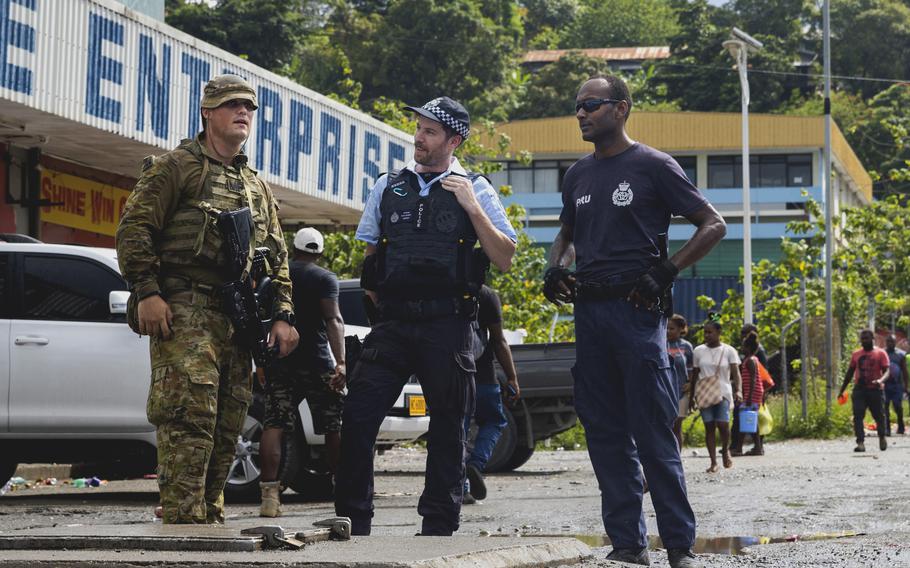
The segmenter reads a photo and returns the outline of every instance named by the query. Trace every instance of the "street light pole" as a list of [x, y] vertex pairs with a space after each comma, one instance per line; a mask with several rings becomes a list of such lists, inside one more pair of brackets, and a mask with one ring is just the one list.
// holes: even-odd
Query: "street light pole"
[[833, 190], [831, 164], [831, 113], [830, 90], [831, 69], [830, 40], [830, 0], [825, 0], [823, 10], [824, 103], [824, 177], [823, 184], [825, 200], [825, 284], [826, 326], [825, 331], [826, 383], [826, 416], [830, 416], [832, 409], [832, 396], [837, 367], [834, 358], [833, 295], [833, 268], [834, 238], [833, 224], [835, 195]]
[[749, 50], [759, 50], [763, 44], [738, 28], [734, 27], [731, 34], [731, 38], [722, 44], [730, 53], [736, 62], [741, 85], [742, 145], [742, 173], [743, 229], [744, 307], [744, 323], [753, 323], [752, 255], [751, 246], [751, 204], [750, 191], [749, 134], [748, 108], [750, 100], [750, 95], [747, 72]]

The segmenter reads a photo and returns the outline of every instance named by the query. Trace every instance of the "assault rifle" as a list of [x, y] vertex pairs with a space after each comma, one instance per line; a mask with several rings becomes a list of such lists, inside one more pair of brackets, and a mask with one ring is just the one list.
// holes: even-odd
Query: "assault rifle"
[[253, 255], [251, 267], [248, 274], [243, 274], [249, 253], [250, 241], [254, 228], [249, 208], [245, 207], [235, 211], [220, 213], [218, 220], [218, 226], [224, 239], [224, 251], [228, 260], [226, 270], [227, 282], [222, 285], [221, 293], [222, 305], [234, 328], [234, 342], [249, 349], [257, 366], [268, 369], [277, 361], [278, 346], [268, 347], [268, 339], [272, 323], [272, 310], [274, 302], [274, 293], [269, 266], [271, 260], [269, 249], [264, 247], [256, 248]]

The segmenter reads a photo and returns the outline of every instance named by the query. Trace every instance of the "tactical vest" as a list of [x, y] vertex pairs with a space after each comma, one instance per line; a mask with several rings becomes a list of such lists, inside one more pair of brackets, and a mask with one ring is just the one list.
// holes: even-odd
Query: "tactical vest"
[[438, 180], [431, 185], [427, 196], [421, 198], [419, 183], [413, 171], [390, 172], [380, 204], [380, 239], [378, 244], [377, 291], [381, 300], [415, 300], [449, 298], [460, 296], [468, 290], [472, 259], [472, 251], [477, 241], [477, 235], [467, 214], [458, 203], [454, 194], [444, 189]]
[[268, 237], [268, 221], [263, 187], [251, 169], [243, 165], [239, 168], [227, 167], [205, 156], [198, 142], [186, 139], [174, 152], [179, 153], [179, 165], [198, 170], [198, 175], [189, 174], [186, 178], [186, 186], [180, 190], [181, 198], [176, 210], [166, 222], [158, 244], [163, 273], [172, 272], [181, 273], [180, 268], [190, 266], [216, 270], [225, 266], [226, 260], [222, 245], [223, 240], [217, 225], [217, 217], [219, 213], [238, 209], [247, 206], [249, 194], [254, 202], [250, 206], [255, 227], [255, 242], [259, 246], [268, 246], [272, 251], [274, 260], [277, 248]]

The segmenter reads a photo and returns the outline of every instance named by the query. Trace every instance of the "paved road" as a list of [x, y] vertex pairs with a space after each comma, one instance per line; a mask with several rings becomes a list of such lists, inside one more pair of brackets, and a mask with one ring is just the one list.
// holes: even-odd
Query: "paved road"
[[[698, 516], [700, 545], [710, 552], [739, 551], [739, 555], [719, 554], [705, 557], [711, 566], [910, 566], [910, 437], [893, 437], [888, 452], [880, 452], [870, 442], [867, 454], [853, 454], [851, 440], [787, 442], [767, 445], [765, 457], [739, 457], [732, 468], [715, 474], [704, 473], [708, 463], [704, 449], [685, 449], [684, 458], [691, 500]], [[524, 467], [510, 474], [489, 476], [487, 501], [464, 509], [460, 534], [500, 536], [513, 539], [517, 535], [578, 535], [593, 545], [603, 545], [598, 490], [585, 452], [539, 452]], [[154, 480], [114, 481], [101, 488], [44, 487], [17, 491], [0, 498], [0, 531], [79, 524], [155, 523], [152, 512], [157, 497]], [[397, 449], [377, 458], [375, 534], [401, 537], [413, 534], [420, 527], [415, 505], [423, 485], [422, 468], [426, 453], [416, 449]], [[305, 502], [289, 491], [284, 497], [287, 520], [333, 515], [331, 504]], [[258, 504], [242, 503], [229, 506], [229, 519], [257, 519]], [[646, 499], [648, 530], [657, 533], [653, 509]], [[601, 565], [608, 548], [600, 548], [590, 566]], [[654, 552], [655, 566], [667, 566], [664, 554]], [[758, 536], [785, 542], [754, 545]], [[822, 538], [831, 535], [857, 535], [832, 539]]]

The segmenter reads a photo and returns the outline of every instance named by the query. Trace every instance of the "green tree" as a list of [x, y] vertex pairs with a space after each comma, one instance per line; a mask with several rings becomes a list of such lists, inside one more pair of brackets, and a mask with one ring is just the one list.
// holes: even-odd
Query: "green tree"
[[318, 12], [309, 0], [219, 0], [213, 5], [203, 2], [189, 2], [185, 0], [168, 0], [166, 14], [167, 23], [193, 36], [213, 44], [274, 72], [285, 74], [300, 44], [301, 39], [318, 23], [312, 19]]
[[515, 119], [538, 118], [572, 115], [574, 111], [575, 94], [582, 83], [593, 76], [610, 72], [609, 67], [604, 60], [589, 57], [578, 51], [571, 51], [560, 59], [547, 65], [531, 77], [528, 81], [525, 96], [511, 118]]
[[[587, 80], [598, 75], [616, 73], [604, 60], [589, 57], [578, 51], [571, 51], [556, 61], [547, 65], [530, 77], [525, 86], [525, 93], [511, 116], [512, 119], [523, 119], [568, 116], [574, 113], [575, 95], [582, 84]], [[667, 101], [662, 85], [653, 84], [655, 66], [647, 65], [642, 69], [631, 73], [625, 72], [618, 73], [627, 84], [633, 99], [634, 110], [679, 110], [679, 105]]]
[[[893, 79], [906, 79], [910, 74], [910, 53], [907, 48], [910, 43], [910, 6], [903, 0], [840, 0], [831, 4], [832, 54], [832, 73], [836, 75]], [[873, 81], [837, 80], [843, 87], [862, 94], [866, 98], [874, 96], [884, 85]]]
[[482, 2], [475, 0], [391, 0], [386, 16], [367, 15], [348, 9], [338, 8], [332, 16], [333, 40], [344, 49], [352, 65], [353, 78], [363, 84], [363, 96], [368, 101], [384, 97], [420, 104], [443, 93], [457, 99], [470, 108], [490, 90], [503, 84], [514, 65], [514, 57], [520, 44], [522, 32], [516, 4], [512, 2]]
[[560, 38], [557, 30], [561, 30], [573, 22], [578, 12], [580, 5], [578, 0], [521, 0], [524, 24], [525, 36], [530, 46], [535, 49], [544, 49], [555, 48], [558, 44]]
[[329, 96], [354, 108], [358, 107], [362, 85], [353, 79], [349, 61], [345, 53], [338, 47], [332, 44], [331, 39], [326, 35], [311, 35], [304, 39], [301, 46], [294, 55], [288, 69], [288, 76], [298, 83], [322, 94]]
[[875, 183], [876, 195], [910, 192], [910, 182], [905, 173], [910, 157], [910, 118], [906, 111], [910, 106], [910, 87], [906, 84], [894, 84], [869, 100], [867, 108], [846, 130], [846, 136], [854, 149], [866, 167], [871, 170]]
[[[733, 26], [743, 27], [742, 18], [731, 9], [711, 6], [704, 0], [682, 1], [675, 2], [681, 32], [670, 41], [671, 56], [658, 64], [654, 83], [664, 88], [668, 99], [675, 101], [685, 110], [712, 111], [739, 111], [741, 96], [739, 79], [731, 57], [722, 46]], [[772, 112], [784, 110], [792, 99], [799, 100], [805, 82], [794, 76], [792, 62], [796, 55], [792, 37], [779, 37], [758, 32], [751, 34], [764, 44], [764, 48], [749, 56], [750, 74], [751, 110], [757, 112]]]
[[674, 11], [669, 0], [585, 0], [573, 21], [563, 30], [560, 48], [592, 48], [665, 45], [679, 31]]
[[[858, 331], [867, 324], [867, 307], [872, 303], [876, 304], [882, 327], [889, 326], [893, 314], [901, 328], [910, 324], [910, 258], [905, 251], [910, 234], [910, 204], [895, 195], [865, 206], [846, 208], [843, 212], [843, 223], [837, 222], [838, 242], [833, 261], [833, 299], [834, 317], [840, 331], [841, 363], [845, 362], [855, 345]], [[778, 263], [764, 259], [753, 266], [753, 295], [755, 318], [763, 342], [770, 349], [778, 349], [782, 325], [798, 317], [798, 292], [801, 279], [806, 277], [808, 314], [817, 329], [825, 314], [825, 296], [823, 279], [825, 232], [822, 211], [818, 203], [811, 201], [806, 204], [812, 221], [791, 222], [788, 229], [800, 238], [782, 238], [782, 258]], [[707, 310], [720, 304], [720, 323], [724, 324], [724, 340], [735, 345], [743, 313], [743, 294], [729, 289], [725, 298], [699, 298], [701, 306]], [[811, 360], [807, 362], [812, 376], [823, 381], [822, 354], [810, 352]], [[798, 343], [798, 329], [793, 327], [788, 338], [788, 345]], [[802, 362], [797, 360], [791, 370], [795, 371]], [[816, 384], [813, 393], [824, 392]]]

